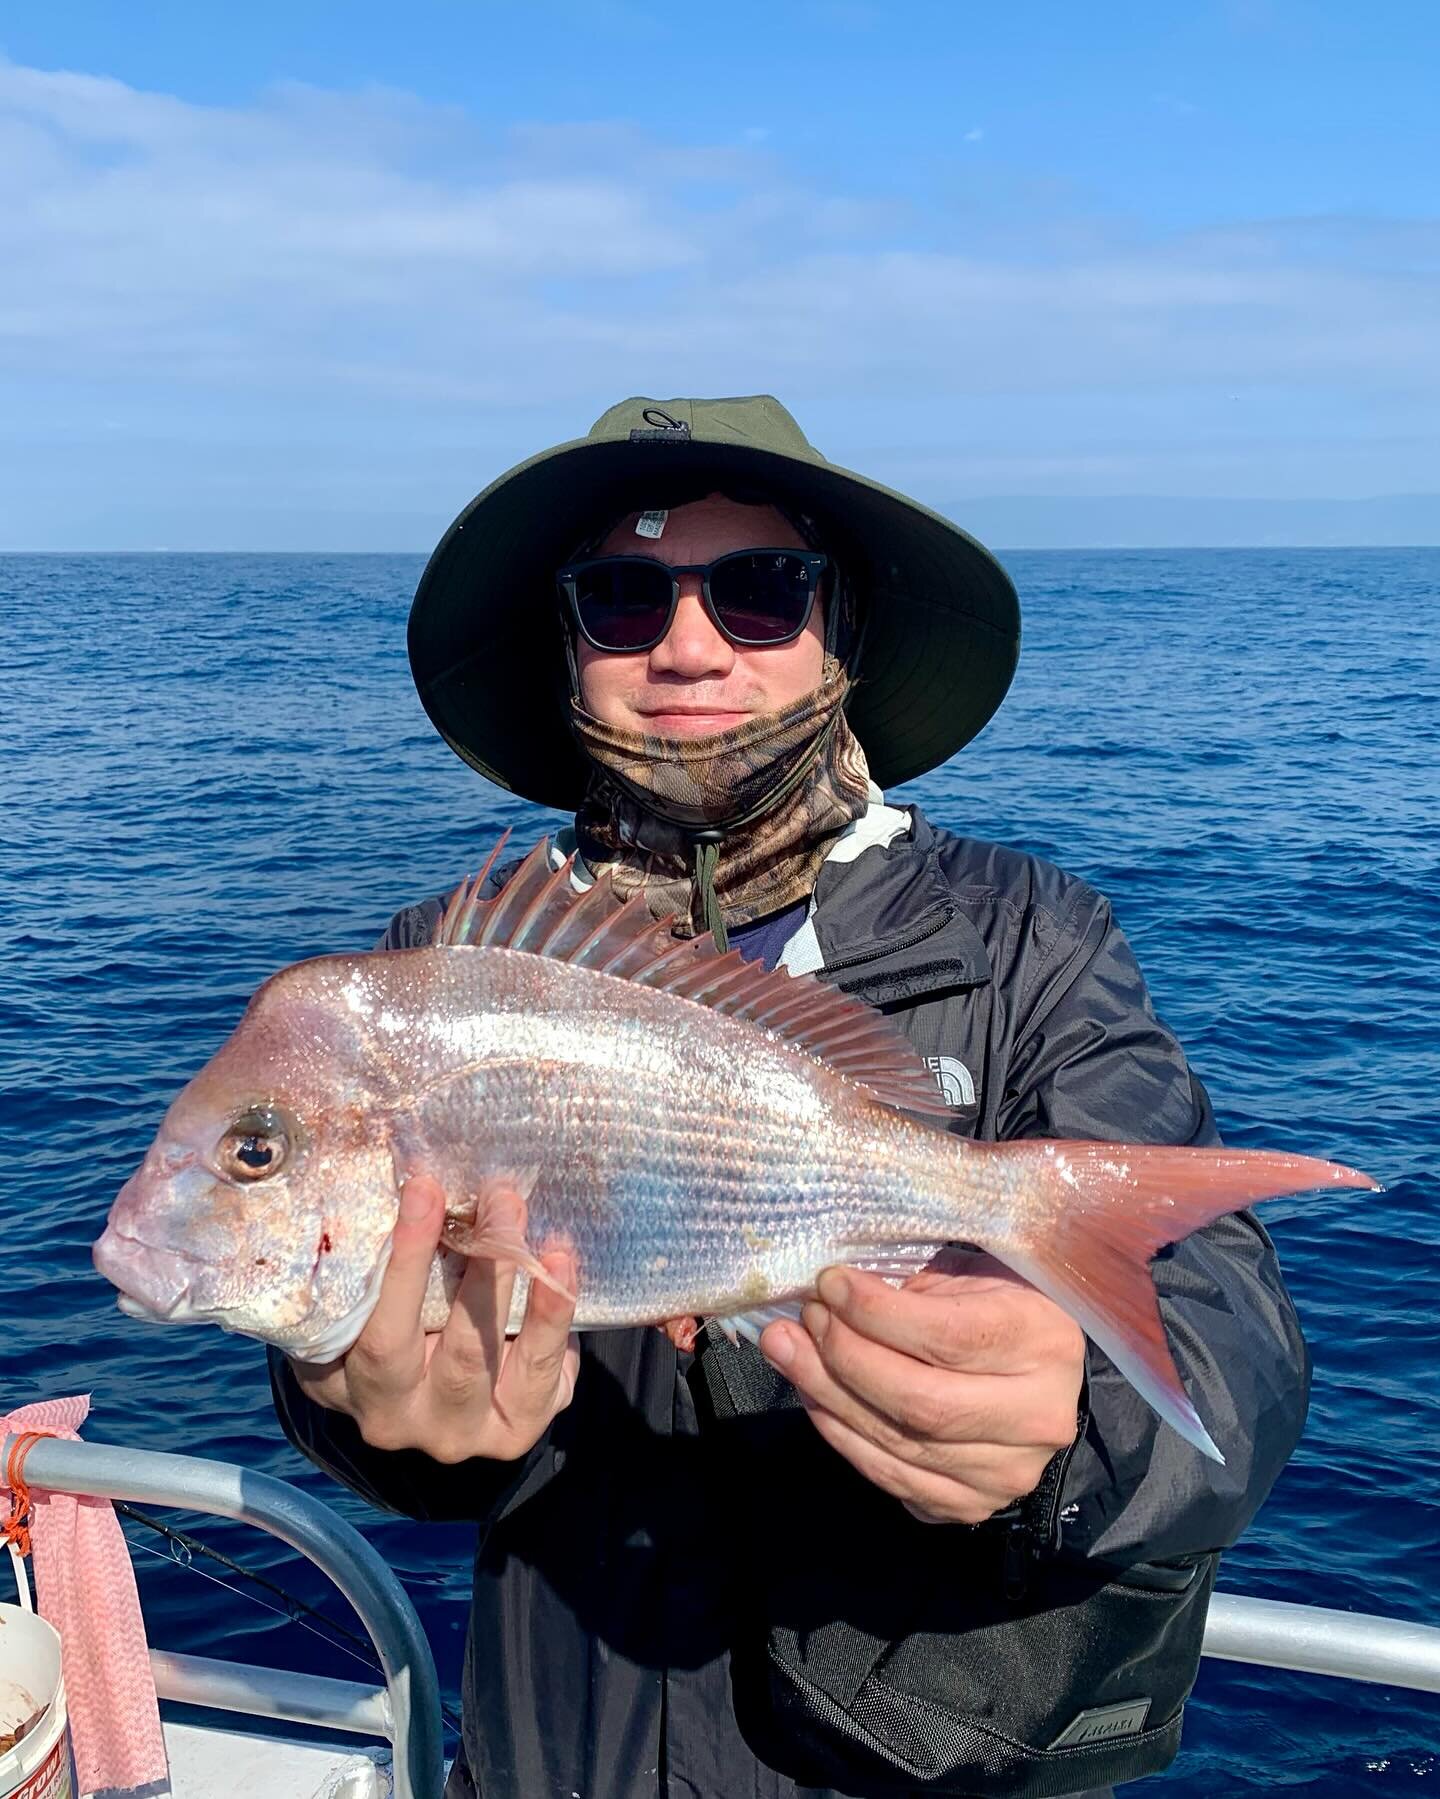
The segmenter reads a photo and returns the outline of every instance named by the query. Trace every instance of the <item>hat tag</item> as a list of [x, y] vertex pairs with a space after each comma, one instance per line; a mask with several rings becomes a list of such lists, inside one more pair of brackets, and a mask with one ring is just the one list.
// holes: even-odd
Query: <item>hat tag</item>
[[640, 514], [635, 527], [635, 534], [640, 537], [654, 540], [658, 540], [662, 535], [668, 518], [668, 510], [654, 510]]
[[642, 412], [643, 427], [632, 429], [629, 434], [631, 443], [654, 442], [690, 442], [691, 434], [689, 423], [674, 418], [668, 413], [657, 407], [649, 407]]

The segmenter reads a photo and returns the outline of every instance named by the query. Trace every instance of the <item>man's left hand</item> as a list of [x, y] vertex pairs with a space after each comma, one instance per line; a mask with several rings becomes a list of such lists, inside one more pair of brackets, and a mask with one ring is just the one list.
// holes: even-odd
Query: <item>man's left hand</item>
[[990, 1257], [966, 1257], [964, 1273], [926, 1271], [896, 1289], [879, 1277], [844, 1268], [828, 1268], [819, 1279], [819, 1300], [806, 1304], [803, 1329], [787, 1322], [770, 1325], [761, 1338], [762, 1352], [796, 1387], [819, 1433], [867, 1478], [902, 1501], [922, 1521], [978, 1524], [1033, 1491], [1050, 1459], [1073, 1440], [1085, 1360], [1085, 1337], [1067, 1313]]

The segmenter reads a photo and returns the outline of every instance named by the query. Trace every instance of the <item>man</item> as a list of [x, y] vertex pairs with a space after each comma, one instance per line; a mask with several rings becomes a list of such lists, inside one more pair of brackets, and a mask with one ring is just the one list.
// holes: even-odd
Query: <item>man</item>
[[[279, 1414], [296, 1445], [363, 1495], [416, 1518], [478, 1520], [480, 1530], [465, 1680], [465, 1734], [449, 1795], [763, 1799], [822, 1794], [1069, 1794], [1164, 1767], [1175, 1752], [1219, 1551], [1243, 1529], [1293, 1447], [1304, 1417], [1307, 1360], [1267, 1237], [1248, 1216], [1223, 1219], [1157, 1259], [1154, 1273], [1178, 1367], [1228, 1462], [1219, 1468], [1168, 1429], [1049, 1299], [963, 1250], [897, 1289], [874, 1274], [829, 1270], [799, 1323], [771, 1322], [756, 1350], [707, 1328], [602, 1332], [568, 1343], [569, 1303], [536, 1282], [519, 1336], [503, 1344], [513, 1269], [473, 1262], [445, 1332], [425, 1337], [417, 1321], [445, 1197], [423, 1176], [408, 1185], [381, 1302], [348, 1358], [322, 1368], [272, 1361]], [[1213, 1117], [1100, 895], [1037, 859], [936, 831], [917, 810], [887, 807], [880, 787], [938, 766], [981, 728], [1005, 694], [1019, 644], [1016, 597], [996, 562], [944, 519], [819, 457], [774, 400], [623, 402], [584, 439], [521, 465], [473, 502], [430, 560], [411, 615], [411, 659], [422, 700], [447, 741], [477, 769], [530, 799], [573, 810], [581, 866], [769, 964], [812, 973], [883, 1008], [933, 1066], [962, 1135], [1215, 1143]], [[434, 902], [398, 915], [386, 946], [425, 940]], [[577, 1274], [560, 1251], [547, 1263], [567, 1286]]]

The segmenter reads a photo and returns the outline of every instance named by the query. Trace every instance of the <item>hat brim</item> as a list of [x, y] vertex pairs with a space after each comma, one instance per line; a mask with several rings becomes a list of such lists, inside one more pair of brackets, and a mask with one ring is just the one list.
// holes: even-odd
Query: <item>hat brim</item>
[[749, 444], [598, 442], [585, 438], [543, 453], [508, 472], [473, 500], [445, 534], [421, 577], [409, 618], [411, 670], [423, 705], [442, 737], [467, 763], [498, 784], [541, 805], [573, 811], [584, 796], [588, 766], [571, 738], [556, 569], [573, 553], [584, 529], [645, 503], [646, 484], [713, 480], [773, 492], [779, 502], [832, 519], [866, 566], [857, 572], [865, 613], [863, 656], [847, 714], [877, 783], [889, 788], [938, 767], [982, 730], [1005, 696], [1018, 659], [1021, 620], [1014, 586], [996, 558], [950, 521], [883, 485], [823, 460], [760, 450]]

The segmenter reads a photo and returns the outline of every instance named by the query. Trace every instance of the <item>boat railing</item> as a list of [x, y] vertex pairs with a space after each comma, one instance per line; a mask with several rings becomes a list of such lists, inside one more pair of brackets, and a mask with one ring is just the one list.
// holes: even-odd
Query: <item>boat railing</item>
[[[390, 1740], [393, 1749], [395, 1799], [436, 1799], [444, 1780], [440, 1700], [433, 1658], [419, 1618], [398, 1580], [363, 1536], [328, 1507], [285, 1481], [214, 1460], [45, 1438], [33, 1444], [25, 1464], [26, 1482], [34, 1488], [180, 1508], [245, 1521], [279, 1538], [317, 1564], [347, 1599], [369, 1634], [387, 1683], [380, 1687], [157, 1650], [150, 1652], [158, 1694], [167, 1700]], [[1386, 1617], [1217, 1592], [1211, 1600], [1203, 1652], [1214, 1658], [1434, 1692], [1440, 1690], [1440, 1628]]]
[[[27, 1484], [34, 1489], [179, 1508], [244, 1521], [280, 1539], [320, 1567], [349, 1602], [369, 1636], [385, 1678], [384, 1688], [158, 1651], [151, 1653], [158, 1694], [166, 1699], [388, 1739], [392, 1746], [395, 1799], [437, 1799], [444, 1784], [444, 1753], [438, 1680], [430, 1647], [415, 1609], [395, 1575], [364, 1537], [326, 1505], [283, 1480], [219, 1461], [44, 1437], [31, 1445], [24, 1465]], [[6, 1438], [0, 1467], [15, 1439]]]
[[1388, 1617], [1217, 1592], [1211, 1599], [1202, 1653], [1214, 1658], [1440, 1693], [1440, 1628]]

